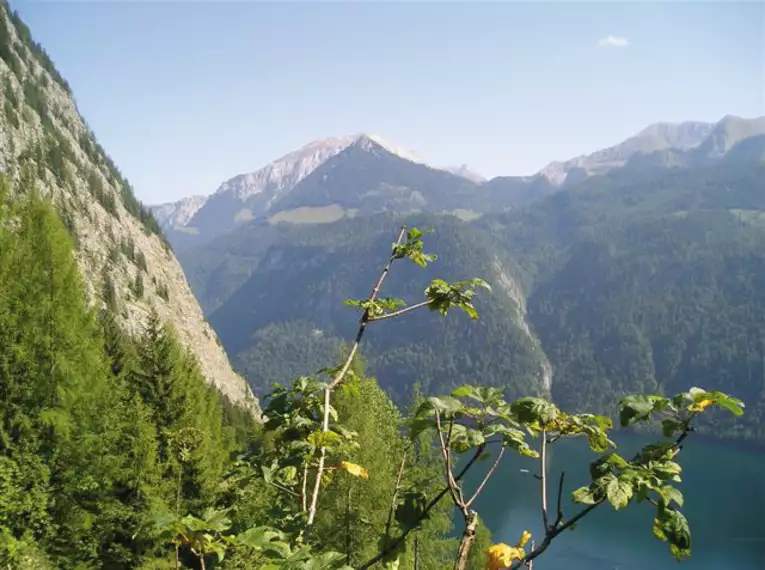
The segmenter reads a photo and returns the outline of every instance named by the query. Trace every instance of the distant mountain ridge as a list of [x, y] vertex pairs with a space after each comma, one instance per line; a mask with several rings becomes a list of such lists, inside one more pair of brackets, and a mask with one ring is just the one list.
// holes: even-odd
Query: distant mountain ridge
[[619, 144], [587, 155], [582, 155], [563, 162], [552, 162], [539, 172], [557, 186], [580, 181], [589, 176], [602, 174], [627, 165], [634, 159], [635, 163], [643, 166], [670, 167], [687, 165], [691, 162], [698, 163], [722, 157], [739, 141], [765, 133], [765, 117], [749, 119], [728, 115], [716, 123], [692, 121], [677, 123], [655, 123]]
[[[414, 212], [427, 211], [436, 213], [450, 211], [467, 218], [516, 207], [577, 184], [592, 176], [604, 175], [619, 169], [685, 168], [707, 164], [725, 157], [741, 141], [765, 134], [765, 118], [746, 119], [729, 115], [714, 123], [694, 121], [652, 124], [623, 142], [591, 154], [551, 163], [534, 176], [496, 177], [488, 181], [465, 165], [457, 167], [433, 167], [412, 152], [403, 150], [376, 135], [362, 134], [313, 141], [251, 173], [241, 174], [226, 181], [210, 196], [189, 198], [151, 208], [174, 246], [181, 249], [199, 245], [252, 220], [266, 220], [305, 223], [333, 221], [342, 217], [384, 211]], [[758, 150], [750, 146], [749, 152], [757, 154]]]

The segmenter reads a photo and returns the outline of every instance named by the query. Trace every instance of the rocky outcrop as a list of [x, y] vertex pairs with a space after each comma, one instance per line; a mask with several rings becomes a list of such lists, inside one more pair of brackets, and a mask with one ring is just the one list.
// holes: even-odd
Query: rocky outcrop
[[28, 30], [4, 2], [0, 6], [0, 83], [3, 95], [0, 123], [0, 171], [9, 178], [15, 191], [26, 191], [34, 185], [56, 204], [76, 243], [76, 259], [81, 269], [90, 303], [97, 306], [108, 305], [117, 312], [125, 329], [133, 333], [141, 331], [152, 306], [164, 321], [172, 323], [181, 341], [196, 357], [207, 380], [233, 401], [255, 403], [245, 381], [233, 371], [215, 333], [207, 323], [176, 258], [161, 234], [156, 220], [137, 202], [128, 183], [99, 144], [79, 113], [69, 87], [40, 46], [34, 43]]

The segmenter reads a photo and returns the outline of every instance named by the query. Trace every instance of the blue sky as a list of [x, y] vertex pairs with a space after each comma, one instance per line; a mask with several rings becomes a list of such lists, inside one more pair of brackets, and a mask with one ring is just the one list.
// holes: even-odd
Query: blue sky
[[253, 170], [313, 139], [372, 131], [395, 144], [413, 149], [434, 165], [467, 164], [486, 176], [533, 173], [551, 160], [567, 158], [614, 144], [656, 121], [717, 120], [728, 113], [747, 117], [765, 115], [765, 3], [761, 2], [579, 2], [267, 3], [263, 2], [11, 0], [72, 87], [80, 110], [144, 202], [159, 203], [192, 194], [213, 192], [224, 179]]

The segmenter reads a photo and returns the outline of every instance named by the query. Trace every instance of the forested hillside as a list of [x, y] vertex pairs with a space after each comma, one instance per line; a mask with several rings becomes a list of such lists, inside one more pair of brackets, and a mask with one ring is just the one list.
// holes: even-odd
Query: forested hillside
[[[435, 228], [432, 248], [446, 260], [434, 270], [453, 279], [474, 275], [488, 280], [494, 290], [477, 303], [492, 303], [477, 326], [460, 321], [437, 322], [422, 314], [413, 322], [393, 325], [369, 338], [368, 365], [398, 402], [405, 402], [414, 384], [445, 388], [465, 378], [480, 378], [486, 383], [506, 388], [511, 395], [530, 390], [542, 394], [551, 364], [551, 393], [557, 402], [578, 409], [610, 410], [616, 399], [629, 391], [674, 391], [701, 382], [719, 382], [751, 403], [751, 414], [732, 431], [718, 424], [717, 435], [763, 439], [761, 418], [765, 404], [762, 333], [759, 326], [765, 317], [762, 294], [765, 236], [765, 165], [752, 149], [761, 145], [759, 137], [738, 142], [721, 161], [703, 167], [636, 169], [630, 166], [568, 186], [566, 190], [510, 212], [486, 215], [468, 224], [449, 216], [399, 217], [387, 214], [315, 225], [251, 224], [181, 257], [194, 290], [236, 363], [258, 392], [280, 378], [306, 372], [327, 359], [354, 322], [339, 308], [344, 298], [362, 296], [376, 255], [389, 241], [389, 227], [404, 220]], [[410, 299], [417, 289], [406, 272], [392, 293]]]
[[[401, 222], [392, 215], [349, 220], [329, 226], [294, 228], [288, 233], [263, 227], [240, 233], [243, 243], [271, 244], [259, 258], [251, 257], [257, 268], [209, 318], [238, 365], [259, 391], [294, 373], [304, 374], [333, 357], [339, 339], [351, 338], [355, 324], [352, 313], [343, 307], [343, 299], [364, 297], [391, 239], [391, 229]], [[531, 333], [524, 327], [523, 296], [512, 276], [517, 273], [489, 236], [452, 217], [423, 216], [406, 220], [438, 229], [430, 239], [441, 258], [423, 273], [415, 267], [402, 267], [388, 294], [408, 300], [421, 296], [426, 283], [437, 275], [451, 282], [479, 276], [489, 281], [494, 290], [475, 302], [483, 316], [476, 324], [459, 315], [446, 321], [429, 312], [403, 323], [392, 322], [383, 333], [371, 333], [366, 354], [370, 367], [400, 404], [408, 401], [415, 383], [427, 390], [456, 385], [466, 377], [480, 377], [485, 384], [507, 387], [511, 394], [546, 392], [546, 362]]]
[[[84, 286], [72, 255], [72, 239], [52, 208], [33, 190], [25, 197], [10, 202], [6, 183], [0, 190], [0, 417], [0, 560], [14, 568], [134, 568], [156, 552], [156, 544], [136, 542], [131, 538], [150, 511], [162, 506], [175, 507], [177, 494], [180, 508], [191, 509], [209, 500], [225, 468], [228, 456], [236, 447], [238, 429], [251, 429], [252, 417], [246, 410], [238, 411], [215, 390], [207, 386], [194, 358], [181, 347], [171, 326], [162, 326], [157, 315], [151, 314], [145, 334], [131, 338], [122, 333], [109, 309], [98, 313], [86, 307]], [[182, 437], [190, 437], [191, 453], [181, 458]]]
[[151, 312], [156, 311], [162, 321], [172, 323], [182, 344], [196, 356], [205, 378], [234, 400], [242, 401], [249, 395], [245, 383], [233, 371], [211, 328], [207, 324], [188, 286], [180, 266], [154, 217], [138, 201], [129, 182], [98, 141], [79, 113], [70, 87], [41, 46], [35, 42], [28, 28], [3, 0], [0, 4], [0, 91], [3, 95], [0, 116], [0, 171], [9, 181], [11, 195], [22, 195], [36, 188], [50, 199], [60, 213], [74, 241], [76, 260], [84, 278], [85, 292], [91, 305], [111, 308], [122, 328], [132, 334], [141, 334]]

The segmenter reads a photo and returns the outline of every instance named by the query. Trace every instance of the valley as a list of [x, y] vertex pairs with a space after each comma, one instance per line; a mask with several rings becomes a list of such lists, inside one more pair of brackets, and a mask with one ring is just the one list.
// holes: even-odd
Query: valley
[[[271, 206], [275, 212], [236, 227], [203, 245], [187, 249], [179, 242], [179, 257], [197, 297], [236, 365], [257, 393], [264, 393], [275, 379], [294, 377], [324, 367], [352, 334], [354, 314], [342, 305], [345, 298], [362, 298], [394, 229], [401, 224], [434, 228], [433, 252], [440, 256], [432, 272], [454, 279], [481, 277], [492, 285], [492, 293], [477, 302], [482, 318], [477, 324], [459, 318], [447, 323], [430, 314], [374, 333], [364, 351], [370, 370], [398, 403], [405, 404], [415, 388], [430, 391], [459, 385], [466, 378], [479, 378], [515, 397], [523, 393], [549, 394], [564, 407], [610, 413], [617, 398], [634, 391], [670, 391], [722, 378], [751, 404], [745, 424], [705, 426], [706, 431], [727, 437], [762, 440], [764, 349], [759, 323], [765, 316], [762, 248], [765, 237], [758, 215], [765, 210], [765, 121], [725, 117], [715, 124], [654, 125], [621, 145], [566, 164], [589, 164], [594, 173], [573, 182], [552, 177], [550, 167], [535, 177], [491, 180], [481, 185], [394, 155], [370, 140], [342, 150], [307, 175]], [[390, 295], [413, 299], [432, 275], [429, 271], [419, 277], [405, 268], [390, 281]], [[656, 157], [669, 154], [693, 157], [669, 167]], [[302, 353], [297, 361], [286, 355]]]
[[[581, 39], [608, 7], [573, 25], [580, 8], [563, 18], [532, 5], [437, 6], [418, 23], [416, 5], [328, 5], [120, 3], [61, 5], [0, 0], [0, 567], [9, 570], [627, 570], [668, 568], [682, 560], [691, 570], [759, 570], [765, 563], [765, 491], [758, 475], [765, 463], [765, 118], [721, 113], [752, 111], [755, 36], [732, 4], [722, 11], [738, 34], [718, 38], [722, 15], [701, 28], [669, 13], [673, 42], [680, 31], [695, 43], [704, 72], [691, 73], [686, 47], [653, 53], [640, 43], [636, 13], [626, 16], [637, 35]], [[433, 147], [435, 161], [398, 144], [410, 136]], [[372, 122], [402, 137], [396, 144], [363, 129]], [[680, 113], [719, 120], [647, 123]], [[551, 48], [578, 65], [550, 66]], [[247, 171], [275, 148], [282, 156]], [[662, 37], [654, 16], [644, 31]], [[715, 57], [736, 53], [722, 70]]]

